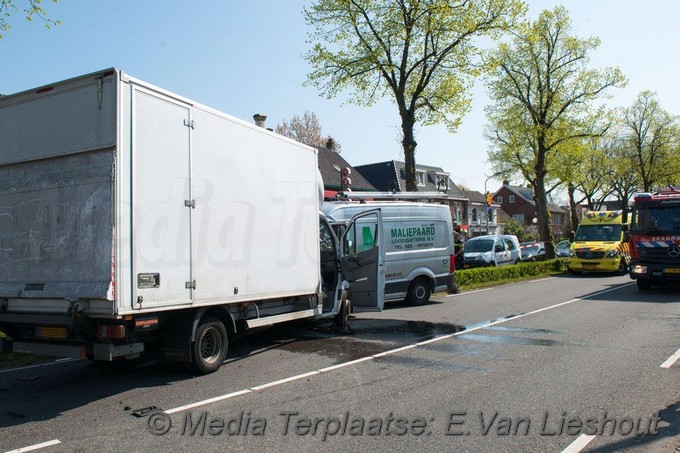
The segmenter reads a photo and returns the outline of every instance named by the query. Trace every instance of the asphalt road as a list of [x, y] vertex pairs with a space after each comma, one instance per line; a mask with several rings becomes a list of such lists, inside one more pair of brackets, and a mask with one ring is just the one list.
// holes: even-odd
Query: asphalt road
[[680, 361], [671, 358], [680, 351], [680, 287], [663, 287], [640, 293], [627, 277], [585, 275], [560, 277], [507, 285], [448, 297], [441, 296], [422, 308], [393, 304], [380, 314], [360, 314], [351, 323], [353, 334], [336, 333], [322, 325], [313, 326], [303, 323], [281, 326], [232, 343], [227, 363], [216, 373], [200, 377], [174, 365], [156, 361], [123, 365], [68, 361], [23, 369], [0, 371], [0, 452], [38, 445], [38, 451], [298, 451], [481, 451], [485, 452], [638, 451], [676, 452], [680, 445]]

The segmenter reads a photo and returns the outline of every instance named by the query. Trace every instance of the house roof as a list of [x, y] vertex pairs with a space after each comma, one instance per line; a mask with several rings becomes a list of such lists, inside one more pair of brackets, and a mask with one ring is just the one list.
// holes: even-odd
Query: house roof
[[[373, 164], [359, 165], [355, 167], [378, 191], [396, 191], [401, 192], [406, 190], [405, 173], [405, 162], [392, 160]], [[440, 167], [431, 166], [416, 164], [416, 171], [424, 172], [426, 174], [424, 187], [418, 187], [422, 191], [433, 192], [437, 191], [437, 176], [446, 176], [448, 183], [447, 195], [453, 199], [467, 199], [465, 195], [453, 182], [445, 171]]]
[[[505, 184], [495, 192], [494, 197], [503, 188], [507, 188], [513, 192], [517, 195], [521, 197], [530, 204], [535, 206], [533, 199], [534, 193], [532, 187], [514, 186]], [[548, 203], [548, 210], [552, 213], [568, 213], [564, 209], [553, 203]]]
[[318, 153], [318, 167], [323, 179], [325, 187], [341, 188], [340, 171], [342, 168], [347, 167], [351, 169], [351, 173], [349, 177], [351, 180], [350, 189], [362, 191], [371, 190], [375, 190], [375, 187], [358, 171], [351, 166], [339, 153], [323, 147], [317, 147]]
[[468, 190], [463, 190], [464, 195], [472, 202], [481, 203], [486, 203], [486, 199], [485, 195], [480, 192], [476, 191]]

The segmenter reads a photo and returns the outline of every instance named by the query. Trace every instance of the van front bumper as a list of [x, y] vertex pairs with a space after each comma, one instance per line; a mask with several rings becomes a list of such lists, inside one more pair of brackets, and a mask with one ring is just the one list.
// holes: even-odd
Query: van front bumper
[[610, 272], [617, 272], [619, 269], [621, 258], [615, 258], [596, 260], [583, 260], [576, 258], [569, 258], [567, 262], [567, 266], [569, 270], [576, 271]]

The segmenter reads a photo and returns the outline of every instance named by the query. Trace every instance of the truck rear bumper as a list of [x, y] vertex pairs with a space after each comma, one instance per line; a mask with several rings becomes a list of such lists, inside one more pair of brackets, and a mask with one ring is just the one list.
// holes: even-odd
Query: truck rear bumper
[[12, 348], [13, 352], [23, 353], [36, 355], [65, 358], [67, 357], [78, 358], [86, 358], [86, 350], [85, 345], [77, 344], [51, 343], [42, 343], [23, 341], [17, 341], [12, 341]]

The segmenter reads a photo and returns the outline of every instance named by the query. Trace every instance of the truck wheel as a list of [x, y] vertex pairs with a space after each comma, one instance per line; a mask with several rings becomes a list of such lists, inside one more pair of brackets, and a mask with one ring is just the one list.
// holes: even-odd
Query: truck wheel
[[205, 317], [201, 321], [197, 329], [194, 341], [192, 345], [192, 362], [194, 369], [202, 374], [208, 374], [213, 372], [220, 368], [226, 356], [228, 347], [228, 340], [226, 330], [222, 322], [216, 318], [212, 317]]
[[649, 280], [641, 279], [637, 279], [636, 281], [638, 289], [641, 291], [645, 291], [650, 289], [653, 283]]
[[431, 294], [431, 288], [429, 283], [426, 279], [422, 278], [416, 278], [411, 284], [408, 291], [407, 296], [407, 301], [410, 305], [419, 306], [424, 304], [428, 302]]

